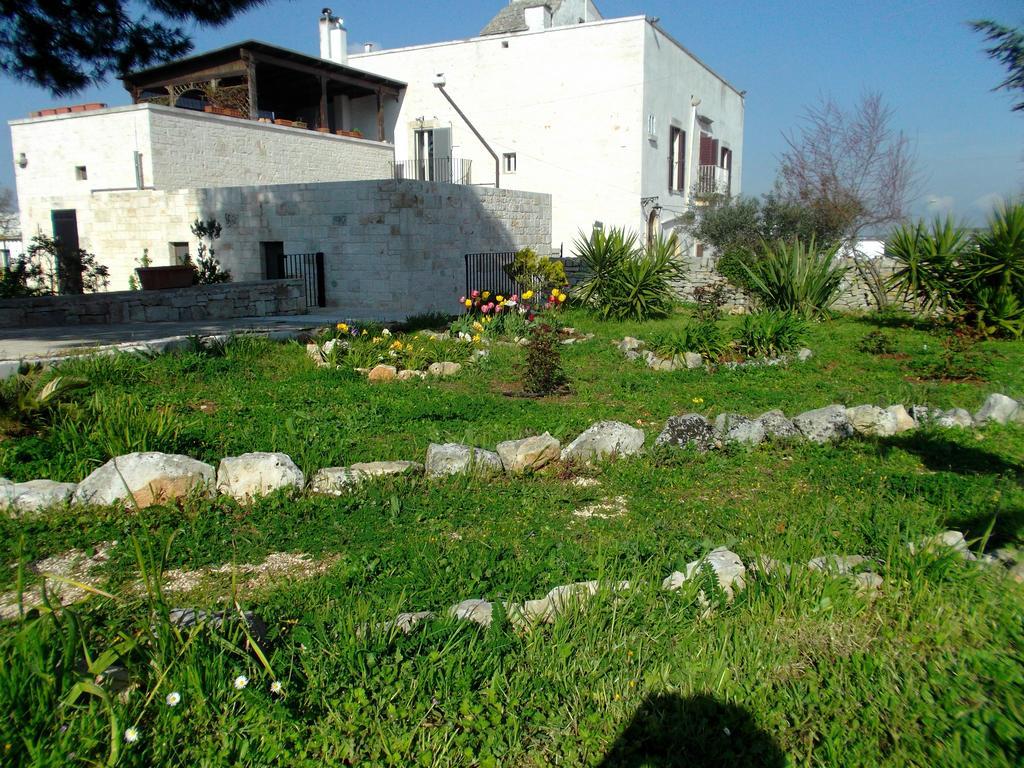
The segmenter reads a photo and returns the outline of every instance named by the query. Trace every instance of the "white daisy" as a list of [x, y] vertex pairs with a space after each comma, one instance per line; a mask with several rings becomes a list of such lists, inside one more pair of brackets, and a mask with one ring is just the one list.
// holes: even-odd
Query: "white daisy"
[[233, 680], [233, 685], [236, 690], [241, 690], [247, 687], [249, 680], [247, 676], [243, 675], [239, 675]]
[[139, 733], [138, 729], [133, 726], [126, 729], [124, 733], [124, 741], [129, 744], [135, 743], [139, 738]]
[[178, 705], [181, 700], [181, 696], [179, 692], [175, 691], [170, 693], [166, 697], [166, 704], [170, 707], [174, 707]]
[[279, 681], [276, 680], [271, 683], [270, 688], [270, 692], [275, 695], [283, 695], [283, 684]]

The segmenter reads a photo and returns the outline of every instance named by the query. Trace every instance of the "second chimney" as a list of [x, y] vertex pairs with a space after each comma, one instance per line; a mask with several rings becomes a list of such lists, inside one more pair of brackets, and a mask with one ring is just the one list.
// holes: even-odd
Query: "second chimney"
[[332, 10], [324, 7], [319, 23], [320, 57], [341, 65], [346, 65], [348, 61], [347, 38], [347, 32], [342, 19], [333, 16]]

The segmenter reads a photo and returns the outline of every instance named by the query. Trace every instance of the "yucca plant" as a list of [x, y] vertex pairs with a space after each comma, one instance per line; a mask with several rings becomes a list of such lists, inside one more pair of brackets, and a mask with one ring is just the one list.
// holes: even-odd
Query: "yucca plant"
[[807, 330], [807, 323], [803, 318], [791, 312], [773, 311], [762, 311], [744, 317], [741, 323], [737, 340], [740, 350], [751, 357], [776, 357], [796, 349], [802, 342]]
[[797, 239], [791, 242], [779, 241], [774, 243], [762, 242], [760, 259], [751, 265], [740, 264], [746, 274], [749, 287], [766, 309], [794, 312], [806, 317], [825, 317], [839, 295], [842, 282], [848, 269], [835, 263], [838, 249], [838, 244], [820, 252], [813, 237], [806, 244]]
[[575, 247], [576, 255], [583, 260], [590, 274], [575, 287], [573, 297], [585, 306], [595, 308], [603, 318], [642, 320], [668, 316], [674, 302], [672, 282], [682, 277], [682, 269], [676, 258], [678, 247], [677, 235], [660, 236], [645, 249], [638, 249], [636, 234], [613, 228], [607, 234], [596, 229], [589, 240], [577, 240]]
[[611, 228], [607, 233], [601, 229], [594, 229], [588, 238], [581, 232], [574, 244], [574, 254], [585, 264], [587, 276], [576, 285], [572, 296], [585, 306], [599, 306], [612, 294], [612, 287], [618, 276], [624, 261], [633, 257], [638, 253], [637, 235], [618, 228]]
[[971, 246], [966, 228], [955, 225], [951, 217], [934, 219], [930, 229], [921, 221], [911, 225], [902, 225], [894, 231], [887, 244], [886, 251], [899, 265], [886, 284], [887, 288], [895, 290], [904, 301], [910, 301], [915, 311], [949, 307], [956, 302], [956, 279], [958, 264]]
[[998, 288], [1006, 288], [1012, 291], [1017, 298], [1024, 296], [1024, 203], [1018, 202], [998, 208], [989, 220], [989, 228], [975, 237], [976, 249], [971, 253], [972, 258], [964, 264], [964, 279], [970, 283], [980, 283]]

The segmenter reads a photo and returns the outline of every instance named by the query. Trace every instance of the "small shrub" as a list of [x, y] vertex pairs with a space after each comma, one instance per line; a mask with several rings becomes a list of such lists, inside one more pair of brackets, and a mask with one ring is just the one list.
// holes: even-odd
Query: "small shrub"
[[977, 346], [975, 341], [964, 333], [949, 333], [942, 338], [937, 345], [926, 345], [923, 356], [913, 362], [911, 366], [921, 378], [933, 380], [964, 381], [987, 378], [989, 367], [988, 357]]
[[531, 289], [540, 293], [546, 293], [556, 288], [563, 289], [568, 283], [562, 261], [541, 256], [531, 249], [527, 248], [518, 251], [512, 264], [506, 266], [502, 269], [509, 277], [525, 290]]
[[847, 268], [835, 265], [838, 245], [820, 252], [813, 237], [805, 245], [802, 241], [763, 243], [761, 258], [752, 265], [741, 265], [747, 275], [749, 288], [766, 309], [797, 313], [805, 317], [824, 317], [837, 299]]
[[718, 360], [728, 348], [729, 344], [720, 328], [714, 322], [691, 322], [683, 330], [657, 334], [652, 337], [649, 346], [660, 357], [670, 358], [690, 352], [696, 352], [708, 359]]
[[722, 281], [718, 281], [694, 288], [692, 292], [696, 305], [696, 317], [703, 322], [715, 322], [721, 319], [723, 306], [728, 302], [729, 287], [727, 283]]
[[637, 235], [613, 228], [608, 234], [596, 229], [588, 240], [578, 239], [575, 245], [575, 253], [585, 262], [589, 275], [575, 288], [574, 295], [580, 303], [593, 308], [604, 318], [626, 319], [641, 321], [668, 316], [675, 302], [672, 283], [682, 277], [682, 268], [676, 259], [678, 240], [674, 233], [668, 237], [660, 237], [644, 250], [637, 248]]
[[96, 293], [109, 287], [109, 269], [97, 261], [96, 256], [80, 248], [74, 250], [63, 248], [57, 240], [41, 233], [34, 236], [25, 255], [17, 265], [11, 280], [28, 279], [26, 285], [36, 294], [71, 294]]
[[745, 316], [741, 323], [736, 344], [743, 353], [752, 357], [776, 357], [798, 348], [806, 334], [807, 328], [806, 321], [795, 313], [776, 311], [764, 311]]
[[894, 353], [896, 348], [894, 339], [888, 334], [878, 330], [875, 330], [865, 335], [857, 344], [857, 349], [862, 352], [875, 355], [890, 354]]
[[191, 231], [199, 240], [196, 259], [194, 263], [189, 258], [187, 262], [192, 266], [195, 273], [194, 283], [198, 285], [208, 285], [231, 282], [231, 272], [222, 269], [219, 262], [216, 258], [213, 243], [221, 237], [222, 227], [216, 219], [202, 220], [196, 219], [191, 226]]
[[548, 395], [560, 390], [567, 384], [567, 378], [561, 365], [561, 345], [557, 328], [548, 319], [542, 319], [532, 327], [526, 351], [526, 357], [522, 372], [523, 390], [529, 395]]

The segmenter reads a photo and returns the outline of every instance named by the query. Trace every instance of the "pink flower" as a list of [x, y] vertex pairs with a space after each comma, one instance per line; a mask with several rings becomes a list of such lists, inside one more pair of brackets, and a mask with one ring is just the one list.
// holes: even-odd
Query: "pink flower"
[[495, 308], [495, 314], [501, 313], [503, 310], [503, 306], [498, 304]]
[[466, 298], [467, 297], [463, 296], [461, 298], [460, 296], [459, 303], [464, 305]]
[[513, 302], [518, 302], [519, 298], [517, 294], [513, 294], [509, 299]]
[[488, 314], [490, 311], [492, 305], [488, 304], [480, 307], [480, 311], [484, 314]]
[[473, 290], [471, 293], [471, 297], [473, 298], [477, 298], [481, 295], [479, 290]]

